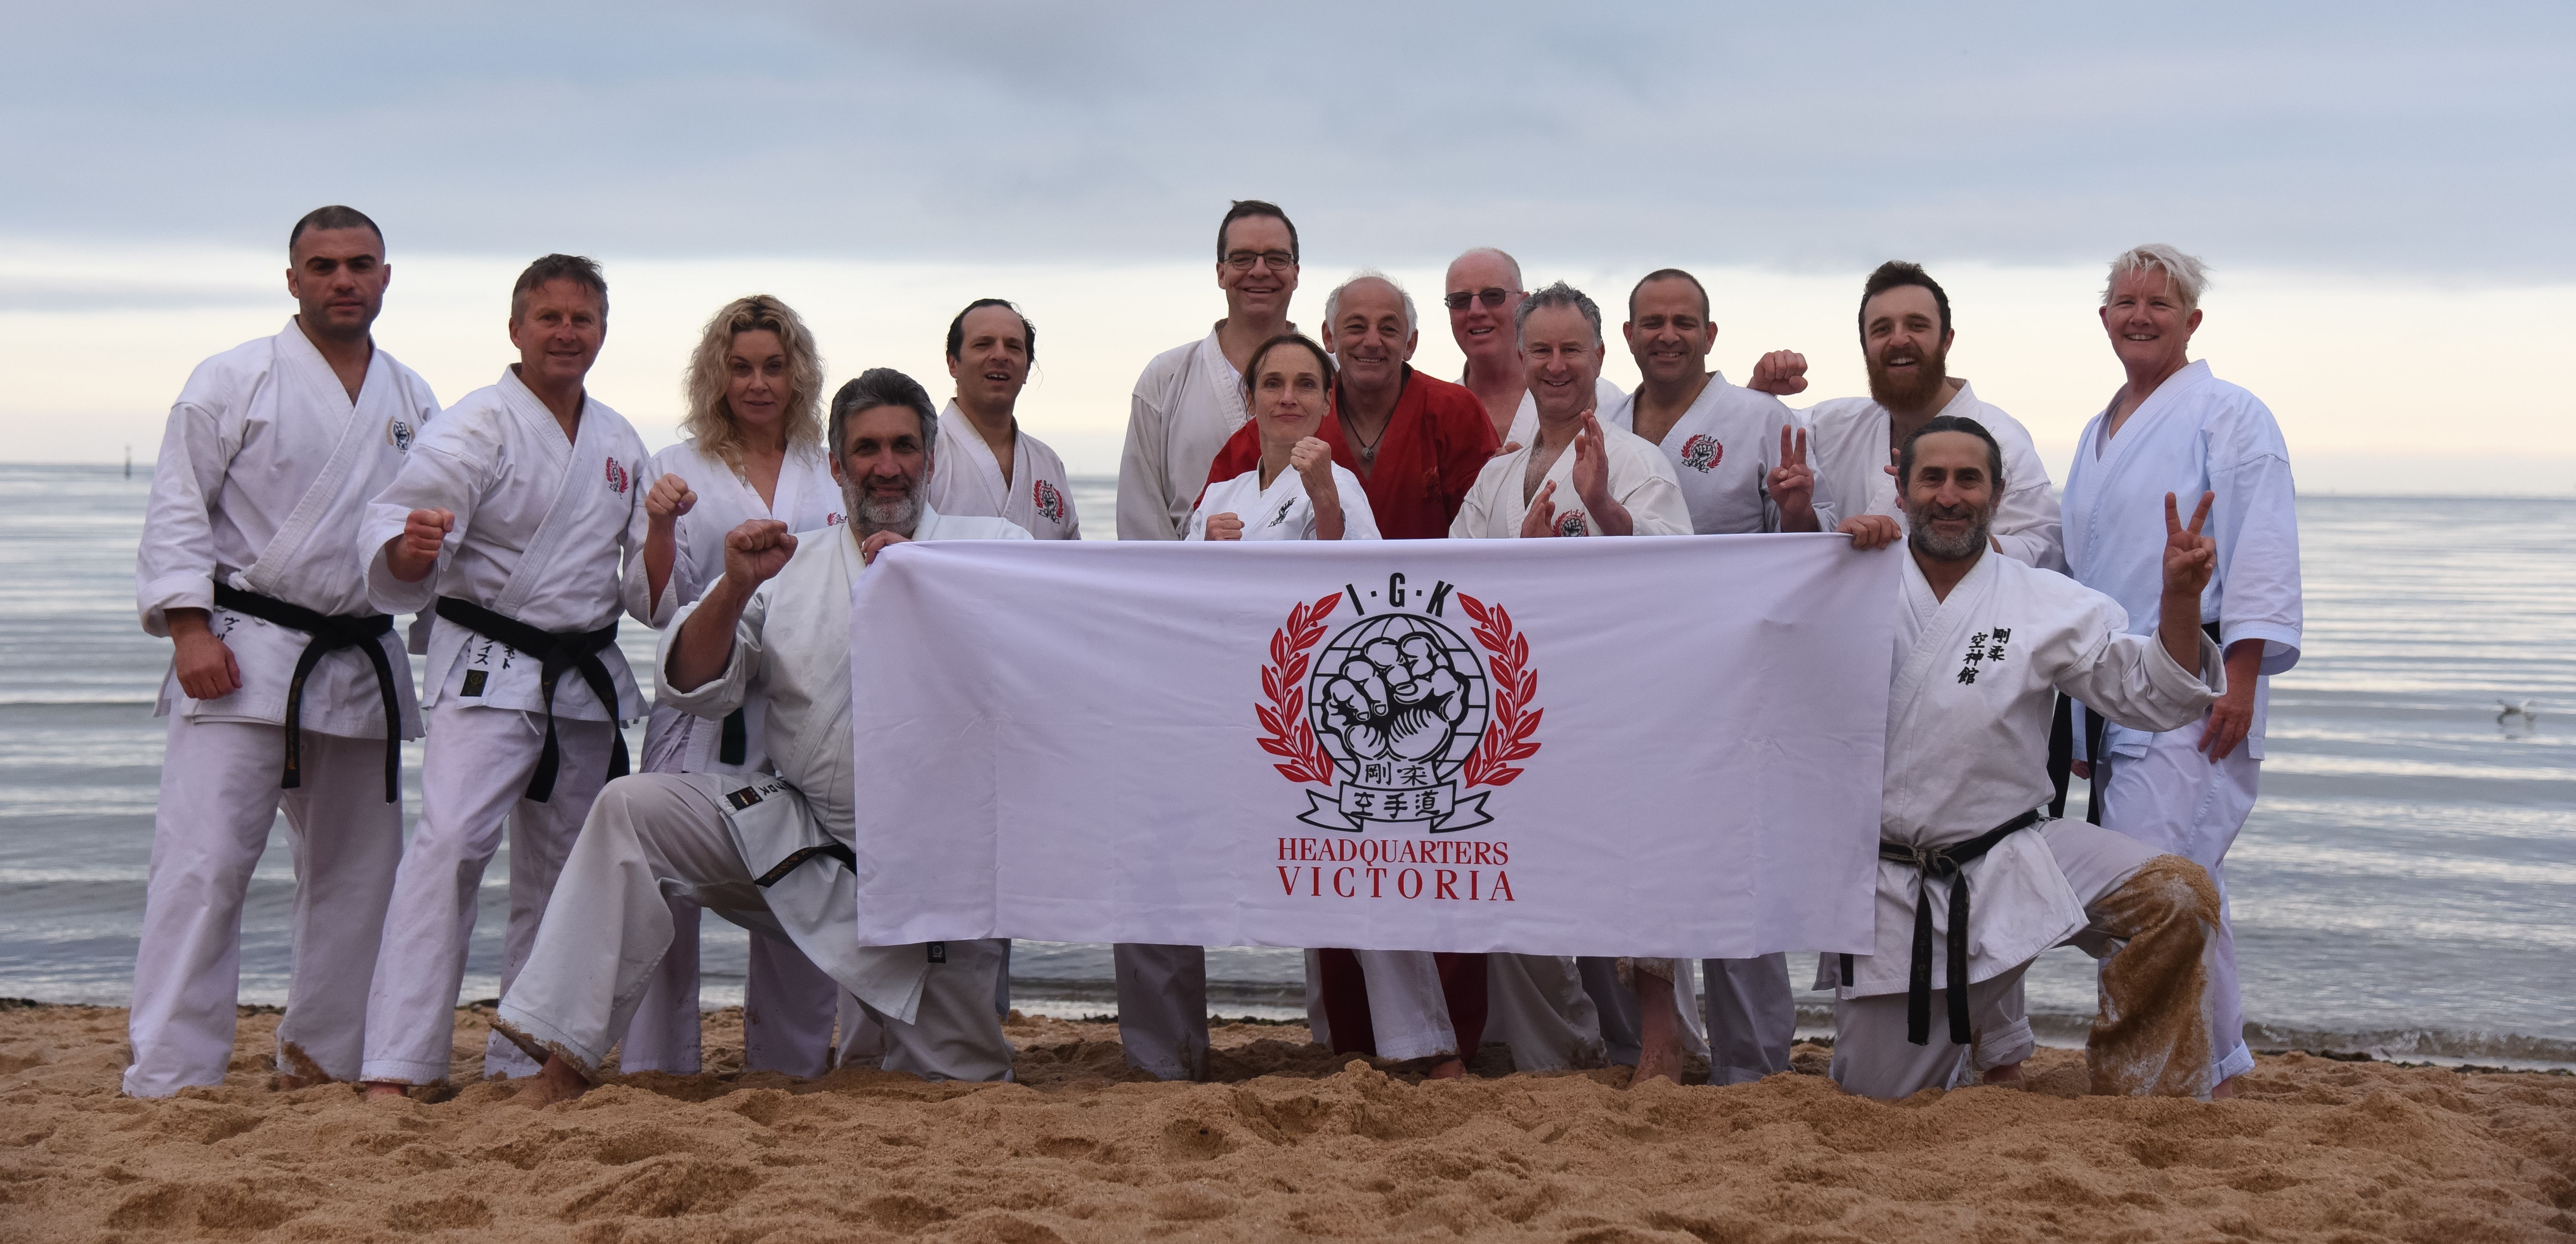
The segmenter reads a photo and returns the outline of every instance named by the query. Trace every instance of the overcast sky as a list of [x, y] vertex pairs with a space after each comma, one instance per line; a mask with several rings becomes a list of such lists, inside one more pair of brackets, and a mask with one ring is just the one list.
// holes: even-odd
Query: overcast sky
[[[2174, 240], [2231, 272], [2339, 291], [2292, 313], [2345, 321], [2361, 352], [2406, 352], [2364, 295], [2374, 282], [2504, 308], [2576, 282], [2576, 250], [2563, 240], [2576, 192], [2576, 5], [1539, 5], [1489, 2], [1415, 5], [408, 5], [11, 4], [0, 52], [0, 318], [22, 342], [0, 352], [12, 371], [44, 362], [24, 342], [120, 324], [142, 332], [156, 412], [192, 361], [230, 342], [184, 339], [189, 312], [283, 314], [274, 262], [234, 277], [234, 258], [281, 249], [287, 224], [322, 201], [360, 204], [384, 225], [404, 282], [439, 256], [511, 262], [554, 248], [600, 255], [612, 270], [725, 259], [971, 267], [988, 276], [1107, 271], [1212, 259], [1214, 218], [1231, 197], [1278, 198], [1319, 255], [1428, 274], [1463, 246], [1495, 241], [1570, 271], [1633, 274], [1678, 259], [1848, 287], [1882, 258], [2073, 273], [2138, 240]], [[2547, 385], [2481, 399], [2567, 454], [2567, 399]], [[1195, 281], [1149, 326], [1204, 324], [1222, 307]], [[0, 398], [0, 416], [85, 403], [41, 384]], [[1127, 375], [1170, 340], [1154, 338], [1101, 367]], [[1086, 398], [1085, 435], [1113, 417]], [[1307, 273], [1318, 296], [1340, 271]]]

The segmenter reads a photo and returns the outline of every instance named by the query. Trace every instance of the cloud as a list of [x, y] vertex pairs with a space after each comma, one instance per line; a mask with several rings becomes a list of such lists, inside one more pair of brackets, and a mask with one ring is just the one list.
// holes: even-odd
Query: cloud
[[1321, 10], [1184, 4], [1070, 5], [1005, 2], [973, 5], [270, 6], [255, 13], [197, 5], [61, 6], [20, 13], [0, 63], [0, 161], [23, 174], [0, 207], [0, 233], [96, 240], [123, 234], [220, 245], [266, 244], [308, 206], [349, 200], [383, 219], [395, 248], [514, 255], [558, 248], [637, 257], [732, 255], [955, 262], [1166, 260], [1199, 249], [1227, 198], [1259, 195], [1287, 204], [1308, 236], [1383, 265], [1427, 264], [1481, 241], [1612, 265], [1682, 252], [1786, 269], [1858, 269], [1889, 255], [2024, 264], [2091, 262], [2140, 239], [2175, 240], [2228, 266], [2392, 271], [2511, 283], [2576, 276], [2576, 253], [2554, 244], [2576, 172], [2576, 18], [2566, 6], [2181, 5], [2113, 10], [2056, 5], [1612, 6], [1452, 3]]

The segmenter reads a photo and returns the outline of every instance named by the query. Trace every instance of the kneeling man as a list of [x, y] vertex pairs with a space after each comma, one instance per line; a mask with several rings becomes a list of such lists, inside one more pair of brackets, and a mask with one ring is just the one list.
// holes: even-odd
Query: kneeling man
[[1973, 1083], [1979, 1071], [2006, 1071], [2032, 1052], [2031, 1031], [2009, 1000], [2027, 965], [2044, 949], [2070, 941], [2107, 960], [2087, 1054], [2095, 1093], [2208, 1096], [2212, 1087], [2208, 980], [2220, 910], [2216, 891], [2200, 866], [2087, 823], [2042, 818], [2052, 792], [2045, 765], [2054, 691], [2059, 691], [2136, 730], [2170, 730], [2199, 717], [2225, 685], [2222, 657], [2200, 630], [2200, 599], [2215, 566], [2214, 541], [2199, 534], [2211, 506], [2205, 495], [2186, 529], [2168, 493], [2159, 623], [2153, 634], [2133, 634], [2118, 603], [2065, 577], [1992, 552], [1990, 536], [2006, 460], [1993, 435], [1971, 418], [1933, 417], [1903, 443], [1897, 462], [1907, 528], [1888, 515], [1862, 514], [1840, 525], [1861, 549], [1906, 540], [1888, 725], [1874, 954], [1824, 957], [1818, 987], [1839, 987], [1832, 1075], [1848, 1091], [1886, 1099]]
[[884, 1068], [936, 1079], [991, 1080], [1007, 1077], [1013, 1055], [992, 1005], [1003, 943], [987, 940], [863, 948], [855, 941], [852, 859], [856, 789], [850, 723], [849, 600], [860, 570], [888, 544], [907, 540], [1031, 538], [1026, 530], [1001, 519], [942, 516], [922, 502], [937, 442], [937, 419], [924, 388], [898, 371], [867, 371], [834, 396], [828, 431], [849, 528], [790, 535], [779, 521], [750, 520], [727, 534], [723, 577], [665, 631], [656, 665], [657, 697], [697, 717], [722, 718], [752, 696], [764, 698], [773, 777], [751, 781], [723, 774], [645, 774], [613, 781], [601, 792], [559, 881], [526, 966], [501, 1002], [498, 1026], [506, 1036], [545, 1051], [539, 1103], [583, 1092], [625, 1030], [672, 933], [665, 893], [680, 894], [757, 933], [792, 942], [857, 998], [883, 1030]]

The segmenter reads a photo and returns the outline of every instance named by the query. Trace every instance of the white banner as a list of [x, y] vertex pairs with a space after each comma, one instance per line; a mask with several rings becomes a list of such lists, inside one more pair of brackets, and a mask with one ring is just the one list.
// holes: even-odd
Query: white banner
[[1837, 535], [1550, 540], [1214, 543], [955, 542], [896, 545], [861, 578], [852, 618], [859, 936], [864, 945], [975, 938], [1742, 958], [1781, 949], [1868, 952], [1899, 553], [1857, 554]]

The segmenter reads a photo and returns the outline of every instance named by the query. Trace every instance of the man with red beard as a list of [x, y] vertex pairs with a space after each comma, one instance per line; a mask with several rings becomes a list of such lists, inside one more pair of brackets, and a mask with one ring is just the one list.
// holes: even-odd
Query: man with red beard
[[[1949, 376], [1944, 363], [1954, 337], [1947, 293], [1917, 264], [1890, 260], [1872, 273], [1865, 285], [1858, 324], [1872, 395], [1827, 401], [1804, 412], [1810, 431], [1810, 461], [1815, 474], [1814, 506], [1825, 529], [1858, 517], [1884, 526], [1891, 540], [1904, 529], [1904, 514], [1890, 468], [1895, 450], [1936, 416], [1974, 419], [1998, 441], [2010, 490], [1997, 500], [1991, 533], [1993, 548], [2027, 565], [2064, 570], [2060, 509], [2045, 469], [2025, 428], [2005, 412], [1978, 399], [1966, 380]], [[1755, 370], [1756, 387], [1794, 384], [1794, 378], [1774, 379], [1779, 354]]]
[[[1364, 271], [1343, 282], [1326, 299], [1323, 343], [1338, 365], [1332, 408], [1316, 434], [1332, 447], [1333, 461], [1359, 477], [1383, 538], [1443, 539], [1479, 472], [1497, 446], [1494, 429], [1474, 392], [1416, 371], [1408, 364], [1419, 343], [1416, 307], [1408, 292], [1380, 273]], [[1430, 1058], [1433, 1078], [1463, 1076], [1482, 1036], [1487, 1008], [1487, 958], [1482, 954], [1327, 949], [1309, 951], [1310, 1011], [1318, 1040], [1339, 1053], [1361, 1053], [1396, 1059]], [[1260, 463], [1259, 427], [1249, 421], [1231, 438], [1208, 473], [1210, 485], [1235, 478]]]

